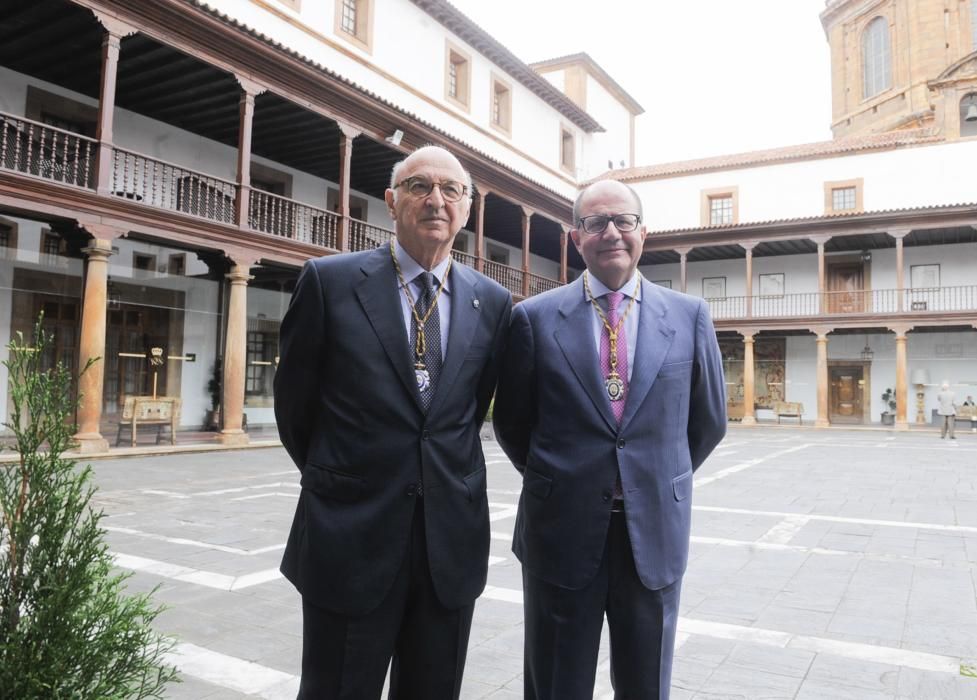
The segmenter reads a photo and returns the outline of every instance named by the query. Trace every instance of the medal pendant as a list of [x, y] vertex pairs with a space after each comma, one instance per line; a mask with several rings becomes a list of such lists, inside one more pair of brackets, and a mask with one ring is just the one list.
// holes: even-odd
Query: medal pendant
[[430, 385], [430, 376], [428, 371], [422, 367], [420, 368], [415, 368], [415, 374], [418, 390], [422, 392], [426, 391]]
[[624, 396], [624, 383], [616, 372], [612, 372], [610, 376], [605, 381], [606, 392], [610, 401], [615, 402], [623, 400]]

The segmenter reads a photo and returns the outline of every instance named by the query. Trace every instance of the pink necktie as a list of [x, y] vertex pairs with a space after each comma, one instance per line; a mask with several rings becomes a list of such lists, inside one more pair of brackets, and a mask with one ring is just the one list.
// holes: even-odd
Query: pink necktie
[[[617, 335], [617, 365], [616, 369], [624, 388], [622, 399], [618, 401], [611, 401], [611, 407], [616, 419], [620, 424], [626, 401], [628, 385], [628, 371], [627, 336], [623, 323]], [[620, 292], [611, 292], [605, 295], [608, 304], [607, 315], [608, 322], [612, 328], [616, 328], [619, 321], [618, 308], [625, 295]], [[605, 380], [611, 373], [610, 355], [610, 339], [608, 331], [605, 326], [601, 332], [600, 351], [600, 357], [603, 374]]]

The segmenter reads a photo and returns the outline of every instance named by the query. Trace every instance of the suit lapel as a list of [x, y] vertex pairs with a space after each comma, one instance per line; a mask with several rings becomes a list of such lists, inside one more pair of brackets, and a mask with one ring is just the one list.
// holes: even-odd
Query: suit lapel
[[667, 308], [661, 293], [654, 284], [642, 279], [642, 297], [638, 322], [638, 331], [632, 376], [628, 389], [625, 408], [620, 426], [623, 430], [635, 414], [650, 390], [671, 344], [674, 338], [675, 331], [666, 321]]
[[480, 306], [474, 303], [477, 299], [477, 281], [464, 266], [453, 262], [451, 266], [449, 289], [451, 300], [450, 325], [446, 356], [434, 396], [428, 411], [429, 415], [434, 413], [443, 402], [444, 396], [448, 394], [459, 372], [473, 340], [480, 317]]
[[593, 309], [585, 297], [582, 281], [579, 279], [566, 288], [566, 293], [560, 307], [562, 318], [554, 334], [570, 368], [597, 410], [612, 431], [617, 432], [617, 422], [611, 410], [600, 372], [600, 363], [593, 337]]
[[404, 387], [413, 398], [419, 409], [422, 409], [413, 369], [413, 364], [403, 319], [402, 307], [398, 294], [402, 294], [388, 247], [381, 247], [368, 256], [361, 267], [365, 277], [356, 284], [355, 293], [371, 325]]

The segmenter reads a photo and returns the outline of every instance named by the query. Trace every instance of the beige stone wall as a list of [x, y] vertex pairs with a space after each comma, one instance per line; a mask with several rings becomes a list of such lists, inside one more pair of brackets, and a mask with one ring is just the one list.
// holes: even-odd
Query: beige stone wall
[[[971, 0], [851, 0], [828, 7], [821, 17], [830, 47], [832, 79], [832, 127], [835, 138], [921, 126], [935, 126], [952, 138], [956, 135], [945, 129], [945, 120], [956, 107], [942, 85], [932, 86], [945, 70], [975, 50], [971, 29]], [[863, 96], [863, 64], [862, 41], [866, 26], [877, 17], [884, 17], [889, 27], [891, 67], [891, 87], [871, 97]]]

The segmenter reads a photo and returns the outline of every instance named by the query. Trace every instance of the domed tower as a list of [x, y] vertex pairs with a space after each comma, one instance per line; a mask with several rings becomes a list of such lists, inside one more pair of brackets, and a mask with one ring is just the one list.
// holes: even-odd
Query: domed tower
[[832, 76], [832, 127], [834, 138], [920, 127], [932, 128], [949, 140], [977, 136], [977, 0], [827, 0], [821, 19], [831, 50]]

